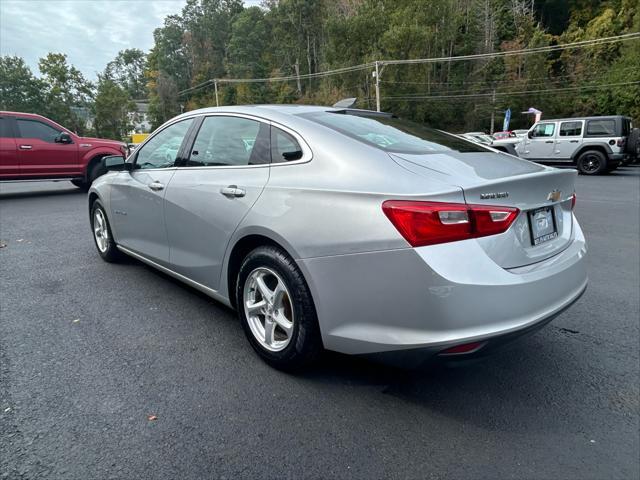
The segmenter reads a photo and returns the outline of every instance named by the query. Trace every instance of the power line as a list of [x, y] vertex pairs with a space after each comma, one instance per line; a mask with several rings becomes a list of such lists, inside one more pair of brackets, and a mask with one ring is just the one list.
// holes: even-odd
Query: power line
[[497, 96], [506, 96], [526, 94], [551, 93], [562, 91], [587, 90], [599, 89], [618, 86], [640, 85], [640, 81], [633, 81], [631, 82], [625, 82], [597, 85], [587, 86], [565, 87], [549, 89], [533, 90], [510, 92], [492, 92], [471, 94], [455, 95], [405, 95], [381, 97], [385, 100], [417, 100], [469, 98], [479, 98]]
[[491, 58], [505, 57], [528, 54], [543, 53], [599, 45], [640, 38], [640, 32], [634, 32], [620, 35], [589, 40], [585, 40], [566, 44], [552, 45], [525, 49], [479, 54], [419, 59], [397, 60], [385, 60], [379, 62], [384, 65], [396, 65], [419, 64], [446, 62]]
[[375, 68], [377, 64], [380, 67], [392, 65], [423, 64], [495, 58], [551, 52], [607, 44], [615, 42], [632, 40], [640, 38], [640, 32], [639, 32], [563, 44], [507, 51], [468, 55], [405, 60], [384, 60], [366, 63], [319, 72], [298, 75], [258, 78], [218, 78], [210, 79], [195, 86], [178, 92], [179, 96], [199, 90], [210, 85], [246, 83], [263, 83], [289, 81], [326, 77], [341, 74], [355, 72]]

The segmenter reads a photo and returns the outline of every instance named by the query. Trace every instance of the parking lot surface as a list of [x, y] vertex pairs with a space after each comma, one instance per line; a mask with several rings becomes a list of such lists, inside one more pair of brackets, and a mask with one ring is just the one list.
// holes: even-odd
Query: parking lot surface
[[589, 242], [588, 265], [590, 284], [585, 296], [543, 330], [483, 362], [453, 369], [440, 367], [424, 371], [403, 371], [331, 353], [312, 371], [294, 376], [271, 369], [253, 353], [232, 310], [134, 260], [119, 264], [105, 264], [97, 255], [90, 232], [86, 196], [67, 182], [0, 184], [0, 264], [0, 478], [53, 478], [76, 479], [111, 478], [441, 478], [634, 479], [640, 477], [639, 404], [640, 168], [628, 167], [604, 177], [578, 177], [576, 213]]

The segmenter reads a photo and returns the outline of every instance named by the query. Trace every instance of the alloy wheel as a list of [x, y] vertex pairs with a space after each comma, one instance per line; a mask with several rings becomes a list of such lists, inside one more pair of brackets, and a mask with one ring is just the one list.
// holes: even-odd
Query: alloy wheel
[[252, 333], [255, 338], [263, 348], [275, 352], [284, 350], [292, 339], [294, 324], [294, 315], [291, 300], [291, 296], [286, 285], [280, 276], [272, 270], [264, 267], [259, 267], [252, 271], [246, 279], [243, 294], [245, 315]]
[[96, 244], [98, 248], [101, 253], [105, 253], [107, 251], [109, 239], [109, 235], [107, 226], [107, 222], [103, 212], [100, 208], [96, 208], [94, 214], [94, 220], [93, 225]]
[[596, 171], [600, 168], [600, 160], [598, 156], [593, 154], [590, 154], [586, 156], [583, 166], [584, 171], [588, 173], [592, 173]]

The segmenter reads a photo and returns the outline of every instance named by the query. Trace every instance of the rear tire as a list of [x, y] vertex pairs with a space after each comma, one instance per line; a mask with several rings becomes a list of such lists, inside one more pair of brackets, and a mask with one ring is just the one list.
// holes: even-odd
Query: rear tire
[[586, 175], [599, 175], [605, 173], [607, 170], [607, 160], [605, 155], [601, 152], [597, 150], [587, 150], [578, 157], [577, 164], [577, 168], [580, 173]]
[[278, 369], [289, 371], [300, 370], [314, 361], [322, 350], [322, 342], [315, 308], [309, 288], [301, 272], [294, 261], [281, 249], [271, 246], [257, 247], [246, 256], [240, 268], [236, 285], [236, 302], [239, 318], [247, 338], [252, 347], [265, 362]]
[[111, 263], [116, 262], [124, 256], [117, 247], [113, 237], [112, 233], [106, 212], [99, 200], [95, 200], [92, 206], [91, 213], [91, 225], [94, 241], [99, 254], [104, 261]]

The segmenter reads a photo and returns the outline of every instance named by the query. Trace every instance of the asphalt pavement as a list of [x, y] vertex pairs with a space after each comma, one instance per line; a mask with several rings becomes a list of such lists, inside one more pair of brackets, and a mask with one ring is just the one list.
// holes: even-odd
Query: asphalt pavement
[[480, 363], [457, 368], [435, 368], [425, 371], [404, 371], [337, 354], [327, 354], [315, 369], [296, 376], [269, 368], [252, 351], [232, 310], [136, 261], [108, 265], [98, 257], [90, 232], [86, 196], [67, 182], [0, 184], [0, 260], [0, 478], [94, 479], [111, 478], [195, 479], [200, 478], [443, 478], [638, 479], [640, 475], [639, 329], [640, 291], [640, 168], [626, 167], [609, 176], [577, 179], [577, 216], [588, 238], [589, 289], [579, 302], [538, 333]]

